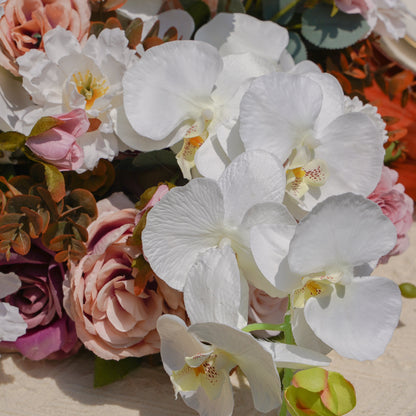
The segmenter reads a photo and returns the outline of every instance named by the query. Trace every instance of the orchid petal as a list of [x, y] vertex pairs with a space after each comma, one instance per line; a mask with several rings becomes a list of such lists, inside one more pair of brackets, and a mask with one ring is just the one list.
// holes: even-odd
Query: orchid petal
[[303, 76], [297, 76], [285, 73], [275, 73], [255, 79], [241, 101], [240, 116], [240, 130], [241, 138], [247, 150], [254, 149], [262, 149], [271, 152], [284, 162], [289, 156], [293, 148], [297, 146], [305, 135], [313, 130], [315, 121], [321, 110], [323, 95], [321, 88], [317, 83]]
[[147, 221], [142, 236], [144, 254], [157, 275], [172, 287], [178, 290], [183, 290], [189, 270], [200, 252], [217, 245], [221, 237], [219, 232], [223, 217], [223, 198], [219, 188], [215, 181], [203, 178], [196, 178], [183, 187], [174, 188], [163, 197], [161, 201], [154, 206], [147, 216]]
[[193, 19], [191, 15], [187, 12], [183, 10], [177, 9], [173, 9], [164, 12], [158, 15], [158, 19], [160, 23], [159, 30], [159, 37], [162, 38], [169, 28], [170, 30], [171, 26], [176, 28], [178, 32], [178, 40], [186, 40], [190, 39], [193, 32], [195, 28], [195, 24]]
[[0, 302], [0, 341], [9, 341], [14, 342], [19, 337], [26, 333], [27, 325], [20, 314], [18, 308], [7, 303]]
[[117, 10], [118, 12], [132, 20], [138, 17], [144, 19], [149, 18], [149, 17], [157, 14], [163, 3], [163, 0], [128, 0], [122, 7]]
[[[124, 95], [124, 104], [127, 117], [134, 130], [141, 134], [154, 140], [163, 140], [184, 121], [190, 119], [197, 120], [204, 108], [211, 104], [210, 96], [216, 80], [222, 69], [222, 60], [215, 48], [202, 42], [190, 41], [173, 41], [148, 49], [140, 60], [136, 62], [127, 70], [123, 79]], [[148, 111], [141, 111], [144, 107]]]
[[302, 369], [312, 367], [317, 367], [326, 366], [331, 363], [331, 359], [321, 353], [302, 347], [295, 345], [282, 344], [277, 342], [259, 341], [266, 350], [270, 351], [277, 367], [296, 369]]
[[201, 27], [195, 35], [195, 39], [207, 42], [216, 47], [222, 56], [249, 52], [267, 59], [278, 61], [283, 51], [287, 46], [289, 39], [287, 30], [275, 23], [262, 21], [246, 14], [234, 13], [219, 13], [209, 22]]
[[379, 258], [390, 251], [394, 246], [396, 239], [395, 227], [376, 204], [363, 197], [349, 193], [328, 198], [315, 207], [308, 216], [303, 219], [298, 226], [292, 241], [288, 257], [289, 264], [293, 272], [302, 276], [317, 272], [321, 272], [329, 268], [339, 266], [357, 266]]
[[238, 225], [242, 220], [246, 212], [250, 207], [262, 202], [282, 202], [284, 194], [285, 182], [286, 184], [283, 167], [280, 161], [271, 154], [260, 150], [244, 153], [233, 160], [223, 173], [218, 182], [224, 196], [225, 217], [228, 221]]
[[216, 322], [225, 324], [234, 327], [238, 326], [239, 316], [239, 311], [241, 299], [240, 290], [240, 275], [237, 262], [233, 251], [229, 245], [222, 248], [212, 248], [200, 254], [188, 274], [187, 282], [184, 288], [184, 296], [185, 306], [189, 317], [192, 324], [206, 322]]
[[353, 279], [350, 285], [344, 286], [337, 285], [336, 290], [332, 291], [330, 297], [313, 297], [308, 300], [305, 306], [305, 319], [317, 336], [334, 349], [342, 356], [359, 360], [374, 360], [383, 353], [398, 323], [401, 310], [401, 295], [398, 286], [392, 281], [382, 277], [368, 276]]

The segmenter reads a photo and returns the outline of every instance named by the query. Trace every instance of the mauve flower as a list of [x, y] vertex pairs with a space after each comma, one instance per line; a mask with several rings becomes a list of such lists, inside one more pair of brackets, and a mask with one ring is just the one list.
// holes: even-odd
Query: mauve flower
[[65, 294], [65, 307], [75, 322], [78, 336], [87, 348], [103, 359], [112, 359], [117, 360], [131, 356], [139, 357], [159, 352], [160, 340], [156, 328], [157, 318], [164, 313], [173, 313], [185, 319], [185, 312], [182, 293], [172, 289], [154, 275], [150, 268], [146, 269], [146, 264], [143, 259], [145, 271], [132, 268], [132, 261], [142, 253], [140, 247], [126, 244], [137, 222], [138, 212], [123, 194], [115, 194], [109, 199], [99, 201], [97, 205], [99, 212], [98, 218], [88, 227], [89, 239], [87, 244], [88, 252], [78, 265], [72, 265], [67, 277], [68, 289]]
[[397, 231], [397, 241], [395, 246], [390, 253], [380, 259], [380, 263], [387, 263], [389, 257], [403, 253], [409, 247], [409, 239], [407, 234], [412, 224], [412, 218], [414, 207], [413, 201], [405, 192], [405, 188], [401, 183], [397, 183], [398, 177], [398, 173], [394, 170], [384, 166], [382, 171], [382, 175], [380, 181], [374, 191], [367, 198], [375, 202], [379, 205], [383, 212], [392, 222], [395, 226]]
[[78, 350], [80, 345], [77, 339], [74, 323], [70, 319], [62, 307], [63, 293], [64, 266], [54, 261], [53, 254], [45, 249], [39, 241], [35, 240], [29, 253], [25, 257], [12, 252], [10, 260], [6, 261], [5, 256], [0, 254], [0, 272], [5, 273], [13, 272], [19, 276], [22, 286], [14, 293], [4, 298], [9, 304], [18, 308], [20, 313], [27, 325], [27, 332], [12, 343], [2, 343], [2, 346], [10, 347], [17, 350], [31, 360], [52, 359], [60, 359], [70, 355]]
[[4, 14], [0, 20], [0, 65], [18, 76], [18, 66], [15, 59], [32, 49], [38, 49], [43, 50], [43, 38], [44, 34], [55, 27], [60, 26], [72, 32], [80, 42], [84, 41], [88, 36], [91, 12], [88, 0], [8, 0], [3, 4], [4, 10]]
[[87, 132], [90, 125], [90, 123], [84, 110], [80, 109], [76, 109], [68, 113], [55, 116], [53, 117], [62, 121], [62, 123], [51, 129], [36, 136], [29, 137], [25, 144], [35, 154], [45, 161], [50, 163], [55, 166], [61, 171], [76, 170], [83, 164], [84, 158], [83, 151], [75, 139]]

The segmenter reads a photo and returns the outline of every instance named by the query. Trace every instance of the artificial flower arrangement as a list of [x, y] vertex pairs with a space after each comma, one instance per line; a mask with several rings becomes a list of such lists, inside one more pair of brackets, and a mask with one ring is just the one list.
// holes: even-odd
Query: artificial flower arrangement
[[[230, 373], [242, 372], [249, 381], [256, 410], [301, 416], [309, 414], [328, 416], [347, 414], [355, 405], [354, 387], [338, 373], [327, 371], [329, 350], [356, 360], [373, 360], [382, 354], [399, 320], [402, 293], [393, 281], [371, 274], [376, 265], [408, 248], [407, 232], [412, 222], [413, 202], [397, 179], [397, 173], [383, 164], [398, 161], [398, 141], [366, 94], [370, 75], [378, 70], [373, 56], [363, 49], [371, 32], [403, 37], [405, 6], [399, 1], [215, 1], [73, 0], [51, 1], [5, 0], [0, 25], [0, 129], [1, 170], [0, 185], [0, 283], [1, 303], [0, 338], [3, 350], [18, 351], [31, 360], [62, 359], [76, 353], [83, 345], [97, 356], [97, 372], [106, 370], [105, 363], [159, 354], [175, 390], [189, 406], [204, 415], [231, 415], [234, 408]], [[414, 104], [414, 93], [401, 76], [389, 73], [394, 95], [407, 93], [406, 100]], [[323, 54], [324, 48], [347, 48], [315, 63], [305, 57]]]

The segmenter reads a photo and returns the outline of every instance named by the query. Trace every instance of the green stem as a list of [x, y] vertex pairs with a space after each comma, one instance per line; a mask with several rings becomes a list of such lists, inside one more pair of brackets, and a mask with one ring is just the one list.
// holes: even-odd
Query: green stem
[[[290, 386], [293, 376], [294, 371], [292, 369], [286, 368], [285, 367], [282, 381], [283, 393], [286, 389], [286, 388]], [[286, 416], [287, 414], [287, 406], [285, 398], [283, 397], [282, 401], [282, 405], [280, 411], [279, 416]]]
[[300, 1], [301, 0], [294, 0], [274, 15], [270, 20], [275, 21], [279, 19], [281, 17], [291, 9], [295, 7]]
[[281, 324], [277, 325], [273, 324], [256, 323], [254, 324], [250, 324], [243, 328], [241, 329], [246, 332], [250, 332], [260, 330], [280, 331], [284, 331], [286, 327], [285, 324]]

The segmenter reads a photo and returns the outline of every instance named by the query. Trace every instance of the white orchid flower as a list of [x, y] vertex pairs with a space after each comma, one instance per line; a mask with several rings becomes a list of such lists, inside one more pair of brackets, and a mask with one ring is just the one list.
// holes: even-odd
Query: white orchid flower
[[231, 416], [234, 404], [231, 383], [229, 377], [230, 371], [238, 366], [247, 378], [251, 388], [255, 408], [262, 412], [268, 412], [280, 406], [281, 402], [280, 380], [271, 354], [262, 347], [250, 334], [219, 323], [203, 323], [192, 325], [188, 328], [182, 320], [176, 316], [170, 315], [163, 315], [158, 319], [157, 329], [161, 339], [161, 355], [165, 371], [169, 374], [176, 394], [180, 394], [188, 406], [196, 410], [200, 415], [209, 416]]
[[331, 197], [316, 206], [299, 224], [290, 245], [286, 268], [281, 268], [275, 278], [275, 283], [278, 288], [290, 294], [294, 314], [292, 320], [294, 337], [298, 345], [310, 348], [317, 348], [322, 352], [327, 352], [329, 346], [345, 357], [361, 360], [374, 359], [381, 355], [390, 339], [399, 319], [401, 308], [401, 296], [397, 285], [386, 277], [370, 276], [372, 268], [380, 258], [394, 247], [396, 236], [395, 227], [376, 204], [358, 195], [348, 194]]
[[242, 99], [240, 115], [240, 135], [246, 149], [263, 149], [274, 154], [285, 163], [287, 179], [285, 203], [296, 217], [301, 217], [318, 203], [329, 196], [348, 192], [352, 192], [366, 196], [372, 192], [380, 178], [384, 155], [383, 143], [384, 137], [374, 119], [363, 111], [352, 112], [350, 107], [346, 109], [343, 91], [337, 80], [330, 75], [316, 72], [304, 73], [280, 73], [269, 74], [255, 79]]
[[[237, 257], [238, 265], [245, 279], [254, 286], [273, 296], [283, 295], [260, 271], [256, 261], [264, 251], [277, 263], [286, 256], [290, 240], [296, 226], [296, 222], [281, 203], [284, 195], [284, 174], [282, 164], [273, 156], [261, 150], [243, 153], [228, 166], [218, 181], [206, 178], [195, 178], [183, 187], [174, 188], [149, 212], [142, 236], [144, 254], [157, 275], [171, 286], [179, 290], [183, 290], [191, 268], [196, 261], [199, 254], [213, 247], [230, 246]], [[269, 234], [273, 234], [274, 244], [270, 251]]]
[[250, 53], [260, 58], [271, 62], [276, 66], [276, 70], [289, 70], [295, 65], [290, 55], [286, 50], [289, 40], [289, 35], [287, 29], [271, 21], [263, 21], [249, 15], [240, 13], [219, 13], [205, 25], [201, 26], [195, 34], [195, 40], [206, 42], [216, 47], [222, 56], [246, 53]]
[[[228, 56], [223, 59], [214, 47], [204, 42], [192, 41], [173, 41], [148, 49], [140, 60], [136, 62], [127, 70], [123, 80], [125, 117], [136, 134], [126, 132], [120, 135], [127, 145], [137, 150], [146, 151], [160, 149], [181, 142], [177, 157], [179, 165], [185, 177], [191, 179], [191, 171], [196, 165], [200, 173], [206, 176], [219, 176], [218, 172], [222, 172], [229, 160], [221, 146], [218, 136], [224, 139], [228, 136], [238, 117], [240, 100], [251, 79], [272, 71], [271, 65], [257, 59], [252, 55], [248, 54]], [[126, 128], [120, 123], [119, 129]], [[211, 171], [217, 172], [211, 175]]]
[[[14, 342], [19, 337], [26, 333], [27, 325], [19, 313], [19, 309], [17, 307], [13, 306], [6, 302], [0, 302], [0, 341], [9, 341]], [[0, 299], [1, 299], [17, 291], [21, 287], [21, 282], [18, 276], [14, 273], [9, 273], [5, 274], [0, 272]]]
[[17, 59], [19, 66], [19, 71], [23, 78], [23, 85], [43, 114], [37, 116], [60, 114], [79, 108], [85, 109], [89, 119], [96, 119], [99, 128], [80, 137], [77, 142], [84, 150], [84, 163], [86, 169], [92, 169], [101, 157], [110, 160], [126, 147], [123, 143], [119, 141], [114, 133], [112, 114], [116, 108], [122, 105], [122, 76], [134, 57], [135, 52], [127, 47], [128, 42], [123, 31], [116, 29], [104, 29], [97, 38], [91, 35], [83, 47], [71, 32], [58, 27], [46, 33], [43, 39], [45, 52], [33, 49]]

